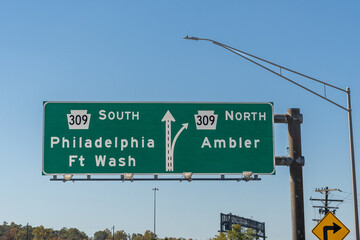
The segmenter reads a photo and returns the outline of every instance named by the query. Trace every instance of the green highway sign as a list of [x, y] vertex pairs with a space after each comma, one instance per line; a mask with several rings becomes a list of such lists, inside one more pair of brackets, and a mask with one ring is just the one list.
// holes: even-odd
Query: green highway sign
[[63, 174], [121, 174], [125, 173], [144, 174], [180, 174], [186, 172], [191, 172], [197, 174], [241, 174], [245, 171], [250, 171], [256, 174], [273, 174], [275, 169], [273, 123], [273, 107], [271, 103], [194, 103], [110, 102], [44, 102], [43, 151], [43, 173], [48, 175]]

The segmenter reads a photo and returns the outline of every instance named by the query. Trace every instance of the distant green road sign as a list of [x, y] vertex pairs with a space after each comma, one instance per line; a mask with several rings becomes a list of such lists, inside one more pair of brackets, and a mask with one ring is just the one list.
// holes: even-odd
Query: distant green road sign
[[146, 174], [180, 174], [184, 172], [192, 172], [196, 174], [240, 174], [245, 171], [250, 171], [256, 174], [272, 174], [275, 168], [274, 157], [273, 124], [273, 108], [271, 103], [154, 103], [88, 102], [44, 102], [43, 152], [43, 173], [51, 175], [56, 174], [121, 174], [125, 173]]

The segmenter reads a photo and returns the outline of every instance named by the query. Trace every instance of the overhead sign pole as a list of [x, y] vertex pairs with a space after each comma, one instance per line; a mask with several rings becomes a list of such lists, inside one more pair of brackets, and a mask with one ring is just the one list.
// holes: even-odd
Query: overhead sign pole
[[291, 200], [292, 222], [293, 226], [292, 229], [292, 233], [293, 239], [305, 239], [305, 221], [304, 210], [303, 187], [303, 181], [302, 168], [303, 164], [298, 160], [302, 158], [301, 141], [301, 130], [300, 126], [302, 122], [302, 115], [300, 114], [300, 110], [295, 108], [296, 109], [288, 109], [289, 120], [288, 121], [288, 130], [289, 152], [289, 156], [295, 161], [289, 166], [290, 176], [290, 184]]

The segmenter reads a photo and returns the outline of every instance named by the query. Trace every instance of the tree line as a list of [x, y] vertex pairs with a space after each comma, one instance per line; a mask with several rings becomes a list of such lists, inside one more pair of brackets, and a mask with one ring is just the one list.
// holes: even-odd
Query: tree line
[[[9, 224], [5, 221], [0, 227], [0, 240], [156, 240], [187, 240], [184, 238], [167, 237], [163, 239], [159, 239], [152, 231], [146, 230], [144, 234], [136, 233], [129, 234], [122, 230], [117, 231], [113, 233], [108, 229], [95, 232], [93, 237], [87, 236], [85, 232], [81, 231], [76, 228], [63, 228], [59, 230], [55, 230], [51, 228], [46, 228], [43, 226], [34, 227], [30, 225], [18, 225], [13, 222]], [[254, 240], [256, 239], [251, 229], [242, 229], [240, 225], [233, 225], [232, 230], [225, 233], [221, 233], [210, 240]]]
[[[94, 236], [90, 237], [84, 232], [79, 230], [76, 228], [63, 228], [59, 230], [55, 230], [51, 228], [46, 228], [43, 226], [34, 227], [30, 225], [18, 225], [13, 222], [9, 224], [5, 221], [0, 227], [0, 240], [149, 240], [156, 239], [156, 235], [152, 231], [148, 230], [143, 234], [139, 233], [135, 233], [129, 234], [122, 230], [113, 232], [114, 234], [108, 229], [103, 230], [95, 232]], [[172, 237], [168, 238], [163, 239], [165, 240], [184, 240], [184, 238], [175, 238]]]

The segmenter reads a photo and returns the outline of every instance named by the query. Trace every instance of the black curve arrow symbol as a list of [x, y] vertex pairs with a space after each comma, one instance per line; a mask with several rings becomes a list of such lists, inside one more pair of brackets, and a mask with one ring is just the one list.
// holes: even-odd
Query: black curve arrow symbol
[[323, 240], [328, 240], [328, 231], [334, 230], [333, 231], [334, 234], [342, 228], [336, 224], [337, 223], [334, 223], [334, 221], [332, 226], [324, 226], [323, 229]]

